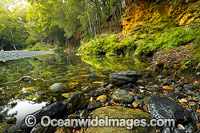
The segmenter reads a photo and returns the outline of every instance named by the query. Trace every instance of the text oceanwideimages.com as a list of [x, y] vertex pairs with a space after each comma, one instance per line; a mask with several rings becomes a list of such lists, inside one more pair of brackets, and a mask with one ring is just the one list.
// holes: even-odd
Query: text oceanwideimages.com
[[[56, 127], [56, 126], [61, 127], [65, 126], [66, 127], [72, 127], [76, 126], [83, 127], [126, 127], [126, 129], [132, 129], [135, 127], [157, 127], [155, 126], [161, 127], [166, 126], [171, 127], [175, 126], [175, 120], [173, 119], [152, 119], [148, 121], [149, 120], [143, 119], [117, 119], [110, 118], [107, 116], [103, 117], [105, 118], [100, 118], [97, 116], [96, 115], [93, 119], [90, 115], [87, 119], [52, 119], [48, 116], [43, 116], [41, 119], [41, 124], [44, 128], [45, 127], [51, 126]], [[29, 127], [31, 127], [35, 126], [36, 122], [36, 118], [32, 115], [28, 115], [25, 120], [25, 124]]]

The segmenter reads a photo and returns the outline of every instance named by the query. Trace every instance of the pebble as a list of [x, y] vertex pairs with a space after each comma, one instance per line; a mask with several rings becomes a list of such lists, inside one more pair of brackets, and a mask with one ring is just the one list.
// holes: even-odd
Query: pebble
[[133, 102], [132, 105], [134, 108], [138, 108], [139, 107], [139, 103], [137, 102]]
[[106, 86], [106, 88], [111, 89], [113, 88], [113, 85], [112, 84], [108, 84], [110, 85]]
[[157, 85], [147, 85], [146, 84], [145, 89], [152, 92], [157, 92], [161, 90], [159, 86]]
[[96, 99], [96, 100], [102, 102], [100, 103], [105, 103], [107, 99], [107, 96], [105, 95], [100, 95], [102, 96], [98, 96]]
[[181, 124], [179, 124], [177, 125], [178, 129], [184, 130], [185, 129], [183, 125]]
[[90, 113], [86, 110], [82, 110], [80, 113], [80, 117], [81, 119], [88, 118], [89, 114]]

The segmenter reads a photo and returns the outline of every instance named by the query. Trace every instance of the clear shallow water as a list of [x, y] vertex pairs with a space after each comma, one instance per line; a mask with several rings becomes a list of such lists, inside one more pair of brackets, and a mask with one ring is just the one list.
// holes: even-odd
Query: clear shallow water
[[[17, 112], [14, 116], [17, 118], [18, 123], [28, 114], [32, 113], [48, 103], [66, 99], [63, 94], [70, 92], [80, 91], [83, 86], [98, 86], [102, 83], [108, 83], [109, 79], [108, 75], [113, 72], [117, 72], [123, 70], [135, 70], [142, 71], [146, 69], [149, 65], [146, 60], [141, 58], [127, 57], [116, 57], [94, 56], [84, 56], [68, 55], [65, 53], [55, 53], [51, 55], [44, 55], [10, 61], [4, 62], [0, 62], [0, 112], [5, 115], [8, 115]], [[49, 86], [53, 84], [59, 82], [66, 83], [68, 90], [65, 92], [61, 92], [57, 93], [48, 91]], [[24, 76], [30, 76], [36, 80], [13, 82], [22, 78]], [[89, 79], [88, 75], [92, 73], [96, 73], [97, 77], [96, 79]], [[3, 123], [3, 120], [0, 120], [0, 123]]]

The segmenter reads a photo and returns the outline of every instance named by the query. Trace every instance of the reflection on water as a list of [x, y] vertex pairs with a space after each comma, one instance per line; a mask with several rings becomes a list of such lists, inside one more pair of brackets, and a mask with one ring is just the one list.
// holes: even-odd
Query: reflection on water
[[[80, 91], [82, 86], [98, 86], [101, 82], [108, 83], [108, 75], [113, 72], [124, 70], [137, 70], [141, 71], [148, 66], [146, 60], [130, 57], [116, 57], [94, 56], [84, 56], [68, 55], [64, 53], [57, 53], [59, 54], [47, 55], [39, 56], [16, 60], [5, 62], [0, 62], [0, 110], [8, 106], [8, 112], [4, 114], [17, 112], [17, 121], [19, 122], [25, 115], [33, 112], [44, 106], [46, 102], [54, 102], [60, 100], [65, 100], [66, 93]], [[67, 84], [67, 90], [63, 92], [50, 92], [48, 88], [54, 83], [59, 83], [61, 82]], [[15, 82], [24, 76], [30, 76], [36, 80], [28, 81], [21, 81]], [[94, 72], [98, 77], [94, 79], [89, 79], [88, 75]], [[14, 101], [17, 101], [17, 105], [13, 106], [9, 105]], [[4, 121], [0, 119], [0, 123]]]
[[17, 119], [17, 120], [16, 124], [20, 124], [25, 117], [27, 115], [36, 111], [40, 109], [46, 105], [46, 102], [38, 103], [40, 104], [36, 103], [30, 101], [24, 100], [22, 101], [14, 101], [12, 102], [17, 102], [17, 105], [13, 108], [9, 110], [7, 114], [9, 115], [16, 114], [15, 116]]

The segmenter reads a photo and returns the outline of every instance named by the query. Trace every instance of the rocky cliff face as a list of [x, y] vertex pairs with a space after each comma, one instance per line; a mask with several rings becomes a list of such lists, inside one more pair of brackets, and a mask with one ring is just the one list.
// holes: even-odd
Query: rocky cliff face
[[130, 4], [126, 10], [124, 16], [123, 14], [122, 19], [123, 31], [128, 31], [133, 29], [137, 26], [153, 26], [163, 24], [174, 25], [179, 26], [191, 24], [198, 23], [200, 22], [200, 1], [192, 0], [156, 0], [152, 1], [148, 0], [147, 1], [143, 0], [135, 0], [135, 1], [130, 3]]

